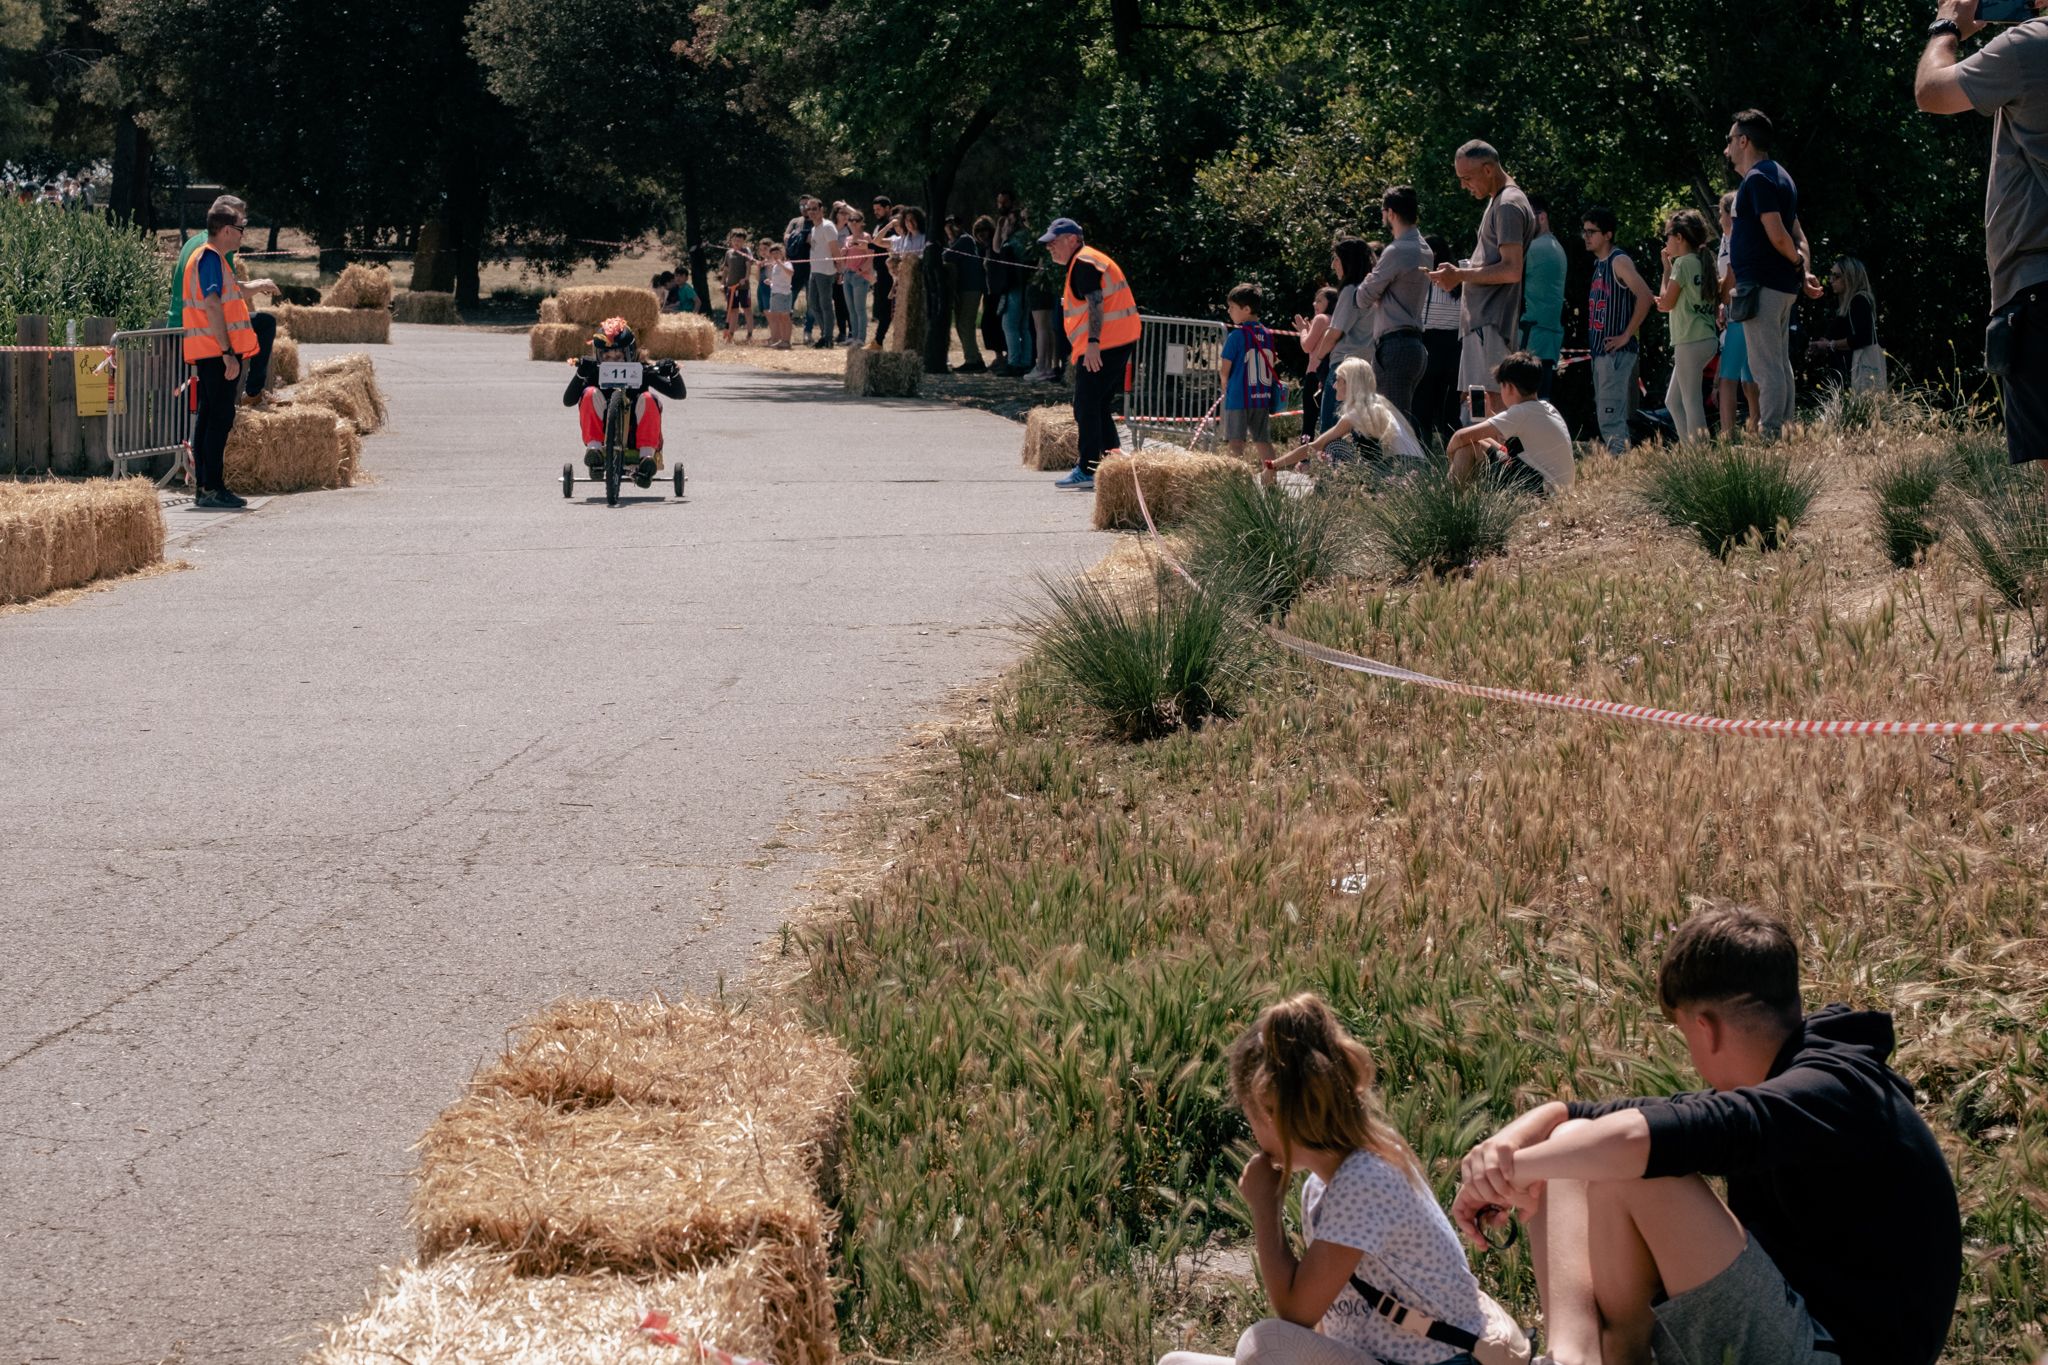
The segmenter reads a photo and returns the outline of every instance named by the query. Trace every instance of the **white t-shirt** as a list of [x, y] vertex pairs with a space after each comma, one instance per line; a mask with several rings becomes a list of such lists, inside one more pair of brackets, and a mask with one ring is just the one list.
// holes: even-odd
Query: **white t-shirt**
[[1521, 444], [1520, 459], [1541, 474], [1549, 492], [1561, 493], [1570, 489], [1575, 481], [1576, 465], [1569, 429], [1555, 408], [1547, 401], [1531, 399], [1517, 404], [1489, 420], [1502, 438], [1519, 438]]
[[788, 294], [792, 292], [794, 270], [791, 265], [784, 261], [771, 264], [769, 268], [769, 279], [771, 294]]
[[[1359, 1150], [1345, 1160], [1328, 1186], [1314, 1174], [1307, 1179], [1302, 1196], [1304, 1230], [1308, 1242], [1329, 1241], [1361, 1252], [1355, 1275], [1409, 1307], [1476, 1334], [1485, 1326], [1478, 1286], [1451, 1223], [1430, 1192], [1412, 1182], [1402, 1170], [1372, 1153]], [[1435, 1365], [1460, 1354], [1455, 1348], [1404, 1332], [1378, 1315], [1348, 1283], [1320, 1320], [1319, 1330], [1330, 1338], [1354, 1346], [1391, 1365]]]
[[812, 227], [810, 264], [813, 274], [836, 275], [838, 266], [833, 255], [833, 247], [842, 239], [842, 232], [828, 219], [824, 219]]

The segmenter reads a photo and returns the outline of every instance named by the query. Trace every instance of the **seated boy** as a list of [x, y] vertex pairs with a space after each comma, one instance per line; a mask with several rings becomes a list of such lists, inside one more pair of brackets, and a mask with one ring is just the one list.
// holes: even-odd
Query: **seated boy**
[[1231, 455], [1242, 460], [1247, 439], [1254, 443], [1259, 460], [1270, 461], [1274, 453], [1270, 433], [1276, 378], [1271, 334], [1259, 321], [1264, 295], [1256, 283], [1240, 283], [1229, 291], [1225, 307], [1233, 325], [1220, 353], [1219, 375], [1224, 391], [1222, 402], [1222, 433]]
[[1517, 351], [1504, 358], [1494, 370], [1502, 411], [1455, 431], [1447, 447], [1452, 479], [1468, 484], [1490, 463], [1507, 482], [1540, 494], [1560, 494], [1570, 489], [1575, 481], [1575, 456], [1568, 427], [1552, 405], [1537, 396], [1544, 379], [1543, 364], [1527, 351]]
[[[607, 319], [591, 337], [591, 354], [573, 363], [576, 368], [563, 396], [564, 405], [578, 408], [581, 433], [585, 445], [584, 462], [594, 478], [602, 473], [605, 410], [609, 400], [606, 392], [598, 387], [600, 363], [636, 360], [635, 335], [622, 318]], [[641, 386], [633, 395], [627, 445], [637, 450], [638, 462], [631, 475], [638, 487], [649, 487], [661, 464], [662, 436], [662, 405], [651, 389], [680, 400], [686, 392], [678, 367], [671, 360], [643, 365]]]
[[[1755, 911], [1725, 907], [1696, 914], [1673, 933], [1658, 977], [1661, 1003], [1710, 1089], [1663, 1098], [1545, 1104], [1523, 1115], [1466, 1156], [1452, 1217], [1475, 1240], [1489, 1208], [1516, 1208], [1529, 1215], [1551, 1360], [1743, 1365], [1933, 1365], [1944, 1346], [1961, 1276], [1961, 1220], [1948, 1162], [1913, 1104], [1912, 1086], [1885, 1064], [1895, 1042], [1890, 1015], [1836, 1005], [1802, 1016], [1797, 946], [1783, 923]], [[1703, 1176], [1726, 1177], [1727, 1204], [1719, 1200]]]

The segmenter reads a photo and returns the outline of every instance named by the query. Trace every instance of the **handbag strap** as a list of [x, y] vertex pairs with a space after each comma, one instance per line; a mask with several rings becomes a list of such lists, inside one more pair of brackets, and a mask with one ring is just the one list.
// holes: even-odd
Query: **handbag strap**
[[1397, 1329], [1414, 1336], [1430, 1339], [1468, 1353], [1473, 1352], [1480, 1343], [1480, 1338], [1473, 1333], [1433, 1318], [1409, 1307], [1393, 1296], [1380, 1290], [1354, 1273], [1348, 1281], [1367, 1305]]

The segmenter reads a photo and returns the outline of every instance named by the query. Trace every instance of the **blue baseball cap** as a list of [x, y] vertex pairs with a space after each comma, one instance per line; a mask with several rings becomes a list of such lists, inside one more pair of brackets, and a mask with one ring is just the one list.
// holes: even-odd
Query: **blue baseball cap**
[[1065, 216], [1053, 220], [1044, 234], [1036, 240], [1042, 244], [1050, 243], [1057, 237], [1063, 235], [1083, 236], [1082, 227], [1075, 221]]

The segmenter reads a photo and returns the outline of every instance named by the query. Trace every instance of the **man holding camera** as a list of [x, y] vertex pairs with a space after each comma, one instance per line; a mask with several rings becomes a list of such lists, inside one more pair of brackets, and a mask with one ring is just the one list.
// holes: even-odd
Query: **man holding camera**
[[1961, 43], [1984, 28], [1992, 8], [1975, 0], [1942, 0], [1916, 71], [1915, 96], [1921, 110], [1948, 115], [1974, 109], [1994, 118], [1985, 212], [1986, 242], [1993, 310], [1986, 336], [1986, 369], [2000, 380], [2010, 460], [2016, 464], [2048, 458], [2048, 23], [2036, 15], [2044, 0], [2032, 0], [2031, 6], [1999, 5], [2016, 22], [1966, 59], [1960, 56]]

